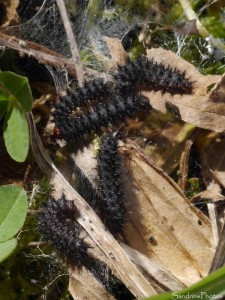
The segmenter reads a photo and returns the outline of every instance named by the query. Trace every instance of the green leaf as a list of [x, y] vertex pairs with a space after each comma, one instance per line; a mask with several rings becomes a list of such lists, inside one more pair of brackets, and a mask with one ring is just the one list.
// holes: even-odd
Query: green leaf
[[16, 74], [12, 72], [7, 71], [5, 72], [1, 72], [0, 75], [0, 83], [2, 83], [7, 90], [11, 93], [11, 95], [15, 96], [16, 98], [20, 103], [25, 111], [30, 111], [32, 107], [32, 95], [28, 80], [27, 78]]
[[14, 236], [21, 228], [24, 222], [26, 217], [27, 207], [27, 198], [25, 190], [20, 187], [11, 185], [0, 186], [0, 242], [8, 240]]
[[13, 252], [17, 245], [17, 241], [14, 237], [13, 239], [11, 239], [7, 241], [0, 243], [0, 262], [2, 262], [4, 260]]
[[26, 158], [28, 153], [29, 147], [29, 131], [27, 122], [23, 112], [17, 104], [15, 103], [11, 110], [7, 113], [4, 124], [4, 138], [6, 147], [8, 152], [13, 159], [19, 162], [23, 162]]
[[196, 284], [190, 287], [178, 292], [169, 293], [156, 296], [147, 299], [156, 300], [160, 300], [181, 299], [224, 299], [225, 293], [225, 284], [224, 286], [225, 278], [225, 267], [223, 267], [202, 280]]

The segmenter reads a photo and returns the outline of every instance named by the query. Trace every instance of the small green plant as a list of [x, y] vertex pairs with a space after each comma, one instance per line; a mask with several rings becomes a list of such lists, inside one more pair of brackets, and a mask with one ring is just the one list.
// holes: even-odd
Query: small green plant
[[26, 193], [24, 189], [20, 187], [11, 185], [0, 186], [0, 263], [5, 259], [13, 252], [17, 245], [17, 241], [14, 237], [16, 233], [20, 230], [24, 222], [26, 217], [27, 207], [27, 198]]
[[6, 147], [9, 154], [13, 159], [19, 162], [23, 162], [26, 158], [28, 153], [29, 147], [29, 131], [27, 121], [24, 113], [30, 111], [32, 106], [32, 96], [29, 84], [27, 78], [8, 71], [6, 72], [0, 72], [0, 118], [1, 120], [4, 116], [3, 134]]
[[[31, 110], [32, 104], [32, 97], [28, 79], [11, 72], [0, 72], [0, 120], [4, 118], [3, 127], [3, 135], [6, 147], [9, 154], [13, 159], [19, 162], [25, 161], [29, 148], [29, 130], [27, 121], [25, 115], [25, 113]], [[0, 186], [0, 263], [5, 259], [13, 252], [17, 245], [17, 241], [14, 237], [16, 233], [20, 230], [25, 220], [27, 209], [27, 198], [25, 190], [21, 187], [10, 185]]]

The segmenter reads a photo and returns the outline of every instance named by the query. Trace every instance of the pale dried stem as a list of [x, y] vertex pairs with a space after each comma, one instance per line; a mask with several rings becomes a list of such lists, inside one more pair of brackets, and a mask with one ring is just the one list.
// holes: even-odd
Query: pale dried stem
[[207, 206], [209, 215], [211, 222], [213, 237], [213, 239], [215, 247], [218, 245], [219, 239], [219, 234], [220, 234], [218, 222], [217, 209], [217, 205], [214, 203], [208, 203]]
[[186, 16], [188, 20], [196, 20], [196, 25], [199, 32], [204, 39], [210, 35], [206, 28], [204, 26], [199, 19], [197, 15], [193, 9], [189, 0], [180, 0], [180, 3]]
[[43, 242], [37, 241], [39, 242], [29, 242], [27, 245], [27, 247], [42, 247], [48, 245], [48, 243], [47, 242]]
[[196, 20], [196, 25], [199, 32], [202, 37], [206, 39], [206, 38], [210, 38], [209, 41], [214, 47], [220, 50], [225, 50], [225, 46], [222, 41], [221, 39], [214, 38], [208, 31], [199, 19], [197, 15], [193, 9], [189, 0], [179, 0], [179, 1], [188, 20]]
[[68, 39], [74, 64], [76, 70], [77, 78], [79, 86], [81, 86], [83, 85], [84, 77], [84, 72], [82, 64], [80, 59], [78, 47], [75, 39], [71, 25], [67, 11], [65, 4], [66, 3], [62, 0], [56, 0], [61, 16], [63, 23]]

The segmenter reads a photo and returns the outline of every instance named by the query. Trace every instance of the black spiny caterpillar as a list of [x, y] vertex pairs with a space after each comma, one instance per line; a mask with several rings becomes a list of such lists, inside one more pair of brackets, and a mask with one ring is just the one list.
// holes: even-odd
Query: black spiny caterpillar
[[85, 111], [75, 118], [69, 117], [65, 118], [65, 116], [55, 115], [55, 119], [54, 119], [56, 127], [59, 133], [59, 137], [67, 141], [70, 141], [76, 138], [81, 137], [85, 135], [89, 135], [93, 132], [100, 132], [102, 127], [114, 126], [120, 122], [124, 122], [128, 118], [132, 118], [133, 114], [139, 111], [148, 110], [150, 107], [149, 101], [143, 96], [136, 94], [131, 95], [123, 98], [121, 95], [116, 95], [105, 102], [104, 103], [100, 103], [94, 107], [92, 111]]
[[73, 201], [67, 200], [63, 198], [56, 201], [55, 199], [49, 200], [47, 204], [43, 204], [41, 211], [39, 213], [39, 230], [43, 237], [44, 241], [50, 241], [60, 253], [64, 254], [72, 263], [76, 265], [80, 265], [89, 247], [79, 236], [81, 232], [81, 227], [76, 221], [77, 211], [76, 207]]
[[68, 90], [68, 95], [60, 97], [60, 103], [56, 104], [54, 112], [52, 114], [54, 118], [55, 119], [59, 119], [57, 120], [64, 118], [69, 117], [77, 107], [81, 107], [87, 105], [88, 102], [98, 102], [103, 98], [108, 95], [112, 92], [112, 82], [107, 82], [105, 83], [103, 79], [99, 78], [95, 78], [97, 79], [90, 80], [85, 82], [83, 87], [78, 87], [75, 92], [69, 91]]
[[152, 59], [148, 59], [147, 57], [143, 56], [139, 56], [135, 61], [128, 60], [124, 66], [119, 66], [119, 67], [115, 76], [116, 79], [121, 85], [129, 83], [133, 85], [138, 86], [140, 90], [143, 89], [149, 90], [160, 91], [163, 93], [167, 92], [173, 95], [178, 94], [182, 95], [185, 94], [191, 94], [193, 90], [193, 83], [186, 77], [186, 73], [162, 64], [156, 62]]
[[101, 201], [98, 206], [102, 221], [110, 231], [113, 234], [123, 233], [122, 232], [126, 223], [126, 213], [125, 196], [122, 178], [123, 173], [122, 168], [122, 164], [121, 157], [118, 151], [117, 139], [111, 134], [108, 134], [103, 137], [101, 146], [98, 157], [98, 166], [99, 186], [99, 190], [101, 197]]
[[70, 263], [76, 266], [85, 266], [95, 277], [98, 281], [102, 283], [108, 292], [116, 296], [122, 289], [123, 293], [123, 296], [128, 297], [127, 299], [132, 299], [133, 297], [130, 293], [118, 279], [112, 275], [111, 271], [105, 264], [90, 256], [86, 253], [89, 247], [79, 236], [81, 231], [80, 225], [76, 221], [77, 210], [73, 201], [62, 199], [56, 200], [52, 199], [46, 204], [44, 204], [39, 215], [39, 228], [44, 240], [49, 241], [54, 245], [57, 250], [66, 256]]

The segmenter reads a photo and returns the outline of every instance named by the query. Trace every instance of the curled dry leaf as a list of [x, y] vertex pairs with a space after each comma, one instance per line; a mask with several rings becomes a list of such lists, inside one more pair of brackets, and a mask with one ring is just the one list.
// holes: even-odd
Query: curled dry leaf
[[212, 233], [209, 219], [193, 206], [189, 202], [184, 196], [182, 192], [175, 182], [171, 179], [160, 169], [134, 145], [130, 143], [122, 147], [122, 151], [129, 156], [128, 162], [128, 166], [131, 178], [127, 180], [128, 190], [128, 207], [130, 212], [128, 225], [125, 234], [125, 240], [127, 244], [136, 249], [147, 256], [152, 258], [186, 285], [190, 285], [207, 275], [212, 259], [214, 251], [212, 244]]
[[[173, 96], [167, 93], [162, 95], [161, 92], [152, 92], [143, 91], [142, 94], [148, 97], [153, 108], [164, 113], [169, 109], [176, 116], [188, 123], [194, 124], [198, 127], [207, 129], [222, 133], [225, 129], [225, 104], [223, 94], [224, 96], [224, 77], [217, 75], [203, 75], [191, 64], [182, 59], [172, 52], [161, 48], [156, 49], [147, 50], [147, 56], [158, 62], [161, 62], [166, 65], [169, 65], [173, 68], [186, 72], [186, 77], [193, 82], [194, 88], [192, 95], [175, 95]], [[215, 89], [209, 94], [209, 89], [215, 86]]]

